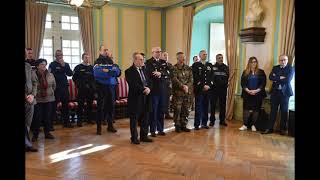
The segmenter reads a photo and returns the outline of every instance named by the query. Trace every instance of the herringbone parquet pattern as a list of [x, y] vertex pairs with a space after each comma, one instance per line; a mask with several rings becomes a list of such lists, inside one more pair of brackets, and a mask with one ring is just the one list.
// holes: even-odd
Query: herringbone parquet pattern
[[[130, 145], [129, 119], [117, 120], [115, 125], [119, 131], [115, 134], [107, 133], [105, 127], [101, 136], [95, 135], [95, 125], [86, 125], [80, 128], [64, 129], [57, 125], [54, 133], [56, 140], [46, 140], [41, 133], [38, 142], [33, 145], [39, 148], [39, 153], [26, 153], [26, 179], [32, 180], [55, 179], [81, 179], [85, 180], [126, 179], [130, 180], [187, 179], [194, 180], [198, 179], [239, 180], [259, 179], [263, 180], [294, 179], [294, 138], [276, 134], [266, 135], [251, 131], [241, 132], [237, 129], [241, 126], [241, 122], [229, 122], [229, 127], [219, 127], [218, 121], [214, 127], [207, 130], [202, 129], [188, 133], [176, 133], [172, 127], [172, 120], [165, 120], [166, 126], [169, 130], [166, 136], [155, 137], [153, 143], [142, 143], [138, 145]], [[193, 127], [193, 120], [189, 120], [189, 128]]]

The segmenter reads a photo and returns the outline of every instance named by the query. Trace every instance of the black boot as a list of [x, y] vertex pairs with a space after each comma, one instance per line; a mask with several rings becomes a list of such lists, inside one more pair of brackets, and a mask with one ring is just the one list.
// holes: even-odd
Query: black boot
[[101, 135], [101, 126], [97, 126], [97, 130], [96, 134], [99, 135]]
[[180, 129], [185, 132], [190, 132], [191, 130], [187, 128], [185, 126]]
[[175, 132], [180, 133], [181, 131], [181, 130], [180, 126], [175, 126]]
[[107, 131], [110, 132], [115, 133], [118, 131], [113, 127], [113, 123], [111, 122], [112, 123], [108, 123], [108, 126]]

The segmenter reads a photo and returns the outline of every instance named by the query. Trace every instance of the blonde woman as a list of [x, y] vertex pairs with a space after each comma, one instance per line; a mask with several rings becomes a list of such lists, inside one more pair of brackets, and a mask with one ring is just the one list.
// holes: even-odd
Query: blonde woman
[[243, 99], [243, 126], [238, 129], [242, 131], [247, 130], [248, 126], [248, 119], [251, 113], [252, 113], [252, 124], [251, 129], [252, 131], [256, 131], [255, 125], [254, 125], [258, 117], [259, 111], [260, 110], [262, 105], [262, 101], [266, 96], [265, 88], [266, 84], [266, 76], [265, 72], [261, 69], [259, 69], [259, 66], [258, 61], [256, 57], [250, 57], [247, 64], [246, 68], [242, 74], [241, 79], [242, 94], [241, 96]]

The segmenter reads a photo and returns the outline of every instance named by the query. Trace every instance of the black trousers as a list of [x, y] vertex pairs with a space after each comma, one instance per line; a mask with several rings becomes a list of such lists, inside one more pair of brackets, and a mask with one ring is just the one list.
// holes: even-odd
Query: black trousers
[[210, 118], [210, 122], [214, 123], [216, 119], [215, 116], [215, 112], [217, 101], [219, 101], [219, 117], [220, 123], [225, 121], [226, 106], [226, 102], [227, 90], [226, 88], [215, 88], [217, 89], [213, 89], [213, 90], [211, 93], [210, 99], [211, 113]]
[[151, 113], [145, 112], [141, 112], [143, 113], [138, 113], [131, 115], [130, 116], [130, 127], [131, 137], [131, 141], [137, 140], [138, 139], [137, 124], [138, 119], [142, 120], [141, 121], [140, 128], [140, 139], [146, 138], [148, 134], [148, 128], [149, 122], [148, 124], [149, 118], [149, 114]]
[[281, 115], [280, 126], [280, 130], [287, 130], [288, 109], [289, 98], [291, 97], [287, 96], [286, 96], [279, 90], [271, 94], [271, 105], [270, 122], [269, 129], [273, 129], [275, 121], [276, 121], [276, 114], [277, 116], [279, 105], [280, 107]]
[[41, 122], [43, 122], [44, 128], [44, 133], [47, 134], [50, 132], [50, 127], [52, 126], [51, 122], [51, 118], [53, 113], [55, 102], [49, 102], [45, 103], [37, 103], [34, 107], [34, 116], [35, 118], [33, 122], [32, 120], [32, 128], [33, 136], [38, 137], [39, 133], [40, 126]]
[[115, 88], [117, 86], [111, 85], [107, 85], [97, 84], [98, 99], [97, 102], [97, 116], [98, 114], [97, 121], [97, 127], [98, 129], [101, 128], [101, 122], [106, 118], [108, 123], [108, 127], [112, 127], [113, 125], [114, 114], [115, 102], [115, 98], [116, 93]]
[[[84, 115], [86, 115], [88, 121], [93, 119], [92, 110], [92, 106], [94, 98], [94, 93], [92, 89], [86, 88], [78, 88], [78, 94], [77, 98], [78, 106], [77, 112], [78, 118], [78, 122], [76, 123], [82, 123], [84, 120]], [[85, 107], [84, 105], [85, 101], [87, 105]]]
[[68, 109], [69, 95], [68, 87], [63, 87], [65, 88], [58, 88], [55, 90], [55, 94], [56, 104], [54, 110], [56, 110], [57, 105], [60, 101], [62, 103], [62, 107], [61, 112], [64, 126], [66, 126], [70, 125], [69, 113]]

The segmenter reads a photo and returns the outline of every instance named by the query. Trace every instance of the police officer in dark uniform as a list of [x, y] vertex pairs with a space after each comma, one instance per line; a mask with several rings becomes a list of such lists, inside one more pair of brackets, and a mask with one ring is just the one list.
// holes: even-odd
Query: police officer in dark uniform
[[161, 55], [161, 59], [165, 60], [167, 64], [167, 68], [166, 70], [168, 73], [170, 78], [166, 79], [166, 85], [168, 94], [167, 99], [167, 106], [165, 114], [165, 118], [168, 119], [173, 119], [173, 118], [170, 114], [170, 97], [172, 94], [172, 80], [171, 80], [173, 77], [173, 71], [174, 67], [173, 66], [169, 61], [168, 57], [168, 53], [166, 52], [162, 52]]
[[212, 64], [206, 61], [207, 57], [207, 54], [205, 50], [201, 50], [199, 54], [199, 56], [201, 60], [199, 62], [195, 62], [192, 66], [193, 75], [194, 81], [193, 80], [195, 99], [195, 118], [194, 122], [195, 130], [199, 130], [200, 122], [202, 128], [209, 129], [207, 125], [208, 117], [208, 111], [209, 99], [211, 91], [213, 85], [212, 76]]
[[152, 111], [150, 117], [150, 129], [151, 135], [152, 137], [156, 137], [155, 131], [157, 130], [159, 135], [165, 136], [165, 133], [163, 132], [164, 128], [164, 114], [167, 110], [167, 100], [168, 94], [166, 85], [166, 81], [170, 78], [169, 76], [167, 64], [165, 60], [160, 59], [161, 48], [159, 47], [155, 47], [153, 48], [152, 49], [152, 58], [148, 59], [146, 62], [146, 67], [147, 73], [153, 85], [153, 90], [151, 91], [152, 103]]
[[56, 81], [56, 85], [55, 94], [56, 103], [55, 110], [57, 106], [57, 103], [61, 102], [62, 104], [62, 110], [61, 110], [64, 126], [65, 127], [69, 128], [73, 128], [73, 127], [70, 122], [69, 117], [68, 105], [69, 97], [69, 93], [68, 88], [69, 84], [68, 83], [67, 76], [71, 76], [74, 74], [73, 73], [68, 63], [64, 62], [63, 58], [63, 54], [61, 50], [56, 50], [55, 54], [56, 60], [50, 63], [49, 68], [49, 72], [51, 72], [54, 76]]
[[[74, 70], [74, 74], [72, 78], [75, 83], [78, 90], [77, 103], [78, 101], [78, 109], [77, 113], [78, 117], [77, 125], [82, 128], [82, 123], [84, 119], [84, 112], [87, 116], [87, 123], [93, 124], [92, 123], [92, 108], [93, 100], [97, 98], [95, 92], [95, 85], [93, 73], [93, 67], [89, 62], [89, 56], [87, 53], [83, 53], [82, 58], [83, 62], [75, 67]], [[84, 108], [84, 104], [86, 101], [86, 108]]]
[[118, 65], [114, 63], [108, 55], [107, 49], [102, 45], [100, 47], [100, 53], [99, 58], [95, 61], [94, 72], [94, 76], [96, 84], [96, 88], [98, 96], [97, 107], [98, 105], [97, 114], [98, 114], [97, 121], [97, 134], [101, 136], [101, 123], [105, 118], [106, 115], [108, 126], [107, 131], [114, 133], [118, 131], [113, 127], [114, 109], [115, 105], [116, 93], [117, 77], [121, 76], [121, 71]]
[[221, 54], [217, 54], [216, 57], [216, 63], [212, 66], [213, 78], [213, 86], [211, 95], [210, 99], [211, 111], [210, 122], [209, 126], [214, 126], [215, 120], [215, 109], [217, 100], [219, 100], [219, 115], [220, 125], [228, 126], [227, 125], [225, 121], [226, 106], [227, 86], [228, 88], [229, 70], [228, 66], [223, 63], [223, 55]]

